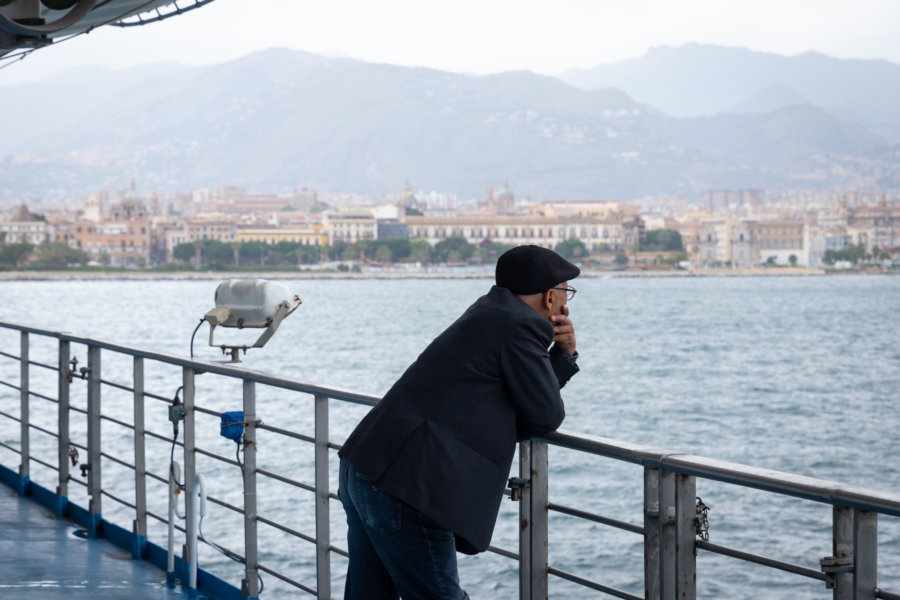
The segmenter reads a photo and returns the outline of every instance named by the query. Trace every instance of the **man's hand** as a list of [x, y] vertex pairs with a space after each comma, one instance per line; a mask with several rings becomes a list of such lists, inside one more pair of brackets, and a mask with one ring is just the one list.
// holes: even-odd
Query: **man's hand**
[[576, 342], [574, 326], [569, 316], [569, 312], [568, 305], [561, 305], [561, 314], [551, 316], [550, 320], [554, 328], [554, 340], [555, 344], [564, 350], [570, 355], [576, 354]]

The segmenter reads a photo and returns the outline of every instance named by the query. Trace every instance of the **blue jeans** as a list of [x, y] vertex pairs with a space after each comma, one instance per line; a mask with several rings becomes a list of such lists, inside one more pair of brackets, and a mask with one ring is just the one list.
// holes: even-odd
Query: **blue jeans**
[[344, 600], [395, 600], [399, 597], [405, 600], [468, 600], [469, 596], [459, 586], [456, 551], [453, 533], [441, 527], [417, 510], [380, 490], [346, 459], [342, 457], [340, 465], [339, 496], [347, 515], [348, 529], [349, 563], [344, 594]]

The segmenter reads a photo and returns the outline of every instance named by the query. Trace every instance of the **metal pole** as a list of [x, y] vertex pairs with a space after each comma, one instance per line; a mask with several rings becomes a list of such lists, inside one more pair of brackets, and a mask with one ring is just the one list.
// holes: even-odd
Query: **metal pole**
[[660, 533], [659, 470], [655, 468], [645, 467], [644, 472], [644, 564], [645, 584], [645, 599], [650, 600], [659, 600], [660, 596]]
[[[519, 574], [520, 600], [532, 600], [532, 572], [531, 539], [532, 520], [531, 515], [531, 493], [530, 486], [524, 486], [520, 489], [519, 506], [519, 547], [520, 561]], [[531, 449], [533, 441], [529, 440], [519, 444], [519, 479], [527, 481], [531, 470]]]
[[89, 371], [88, 386], [87, 428], [88, 432], [88, 492], [90, 496], [91, 532], [92, 537], [98, 535], [102, 512], [101, 445], [101, 423], [100, 419], [101, 409], [101, 349], [96, 346], [88, 346], [88, 367]]
[[696, 529], [695, 523], [696, 513], [696, 481], [694, 476], [683, 474], [677, 474], [676, 487], [676, 595], [679, 600], [694, 600], [696, 596], [696, 556], [695, 551]]
[[548, 584], [548, 504], [549, 500], [548, 487], [548, 446], [546, 442], [531, 440], [530, 502], [531, 522], [532, 522], [530, 543], [531, 560], [532, 598], [544, 600], [549, 597]]
[[[182, 482], [185, 496], [185, 543], [183, 549], [183, 562], [188, 566], [197, 558], [190, 555], [190, 535], [193, 525], [193, 521], [196, 517], [193, 513], [191, 502], [195, 474], [195, 413], [194, 409], [195, 389], [194, 385], [195, 373], [191, 368], [183, 368], [183, 415], [184, 442], [183, 455], [184, 469]], [[187, 577], [185, 572], [182, 576], [182, 581], [186, 581]]]
[[259, 594], [258, 559], [257, 518], [256, 461], [256, 406], [255, 383], [244, 379], [243, 386], [243, 403], [245, 424], [244, 433], [244, 460], [243, 464], [244, 498], [245, 566], [245, 577], [242, 583], [242, 595], [246, 598], [257, 598]]
[[315, 395], [315, 477], [316, 499], [315, 511], [316, 525], [317, 581], [317, 597], [322, 598], [331, 598], [330, 541], [329, 452], [328, 445], [329, 423], [329, 400], [327, 396]]
[[62, 518], [66, 515], [68, 499], [69, 464], [69, 445], [70, 441], [69, 422], [69, 411], [70, 407], [68, 371], [69, 367], [70, 342], [61, 340], [59, 344], [58, 355], [58, 476], [56, 517]]
[[27, 332], [23, 331], [20, 334], [20, 449], [19, 486], [18, 493], [23, 496], [26, 494], [30, 475], [30, 427], [29, 404], [29, 340]]
[[661, 468], [659, 484], [659, 499], [660, 513], [659, 524], [661, 545], [660, 550], [660, 600], [674, 600], [676, 596], [676, 549], [677, 545], [676, 530], [676, 473]]
[[[833, 506], [833, 557], [838, 560], [845, 559], [856, 560], [853, 547], [854, 513], [852, 508], [845, 506]], [[853, 600], [853, 580], [854, 574], [850, 572], [834, 572], [833, 600]]]
[[144, 383], [144, 363], [142, 357], [134, 357], [133, 363], [134, 417], [135, 499], [135, 519], [133, 523], [134, 544], [132, 548], [133, 558], [138, 559], [143, 556], [146, 545], [147, 530], [146, 515], [146, 475], [145, 452]]
[[854, 509], [854, 530], [853, 534], [855, 571], [854, 578], [854, 600], [872, 600], [876, 598], [875, 591], [877, 584], [877, 512]]

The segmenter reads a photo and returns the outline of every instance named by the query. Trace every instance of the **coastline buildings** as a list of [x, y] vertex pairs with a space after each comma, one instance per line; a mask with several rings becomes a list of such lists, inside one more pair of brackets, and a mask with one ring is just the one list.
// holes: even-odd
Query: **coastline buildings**
[[532, 244], [550, 249], [567, 240], [580, 240], [590, 252], [629, 252], [635, 250], [644, 232], [644, 225], [635, 208], [622, 203], [607, 201], [601, 202], [581, 201], [577, 202], [546, 202], [535, 206], [530, 214], [521, 215], [486, 212], [457, 213], [452, 216], [439, 215], [405, 216], [409, 238], [424, 238], [433, 246], [442, 240], [452, 237], [462, 237], [469, 243], [477, 246], [485, 242], [509, 245]]
[[489, 187], [483, 200], [461, 203], [449, 195], [417, 193], [407, 184], [402, 193], [374, 206], [367, 198], [344, 194], [335, 205], [325, 205], [315, 190], [301, 189], [285, 196], [249, 194], [241, 188], [225, 187], [158, 198], [141, 199], [133, 186], [128, 191], [87, 194], [82, 209], [33, 215], [24, 204], [0, 218], [0, 245], [61, 243], [84, 251], [94, 263], [139, 268], [173, 261], [175, 247], [211, 239], [231, 246], [237, 257], [239, 244], [252, 241], [272, 245], [284, 242], [321, 247], [397, 238], [424, 240], [433, 247], [449, 238], [462, 238], [472, 246], [533, 244], [552, 249], [577, 239], [589, 254], [611, 264], [613, 258], [652, 263], [660, 258], [659, 252], [637, 252], [649, 229], [672, 229], [680, 233], [687, 259], [695, 266], [751, 267], [765, 264], [819, 266], [828, 250], [839, 251], [855, 246], [874, 256], [900, 258], [900, 192], [861, 192], [771, 193], [759, 190], [710, 192], [693, 203], [683, 198], [644, 199], [635, 203], [612, 201], [517, 201], [507, 183], [498, 192]]

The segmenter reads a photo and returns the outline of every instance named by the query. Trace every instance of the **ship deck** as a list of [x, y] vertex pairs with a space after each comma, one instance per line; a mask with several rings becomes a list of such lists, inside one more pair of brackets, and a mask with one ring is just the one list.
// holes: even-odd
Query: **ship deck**
[[146, 561], [133, 560], [129, 552], [105, 540], [87, 538], [83, 529], [70, 521], [57, 519], [53, 512], [28, 498], [19, 497], [13, 489], [0, 484], [0, 597], [28, 600], [65, 598], [69, 600], [83, 599], [100, 600], [107, 598], [154, 599], [188, 599], [188, 593], [179, 586], [169, 587], [166, 583], [166, 573]]

